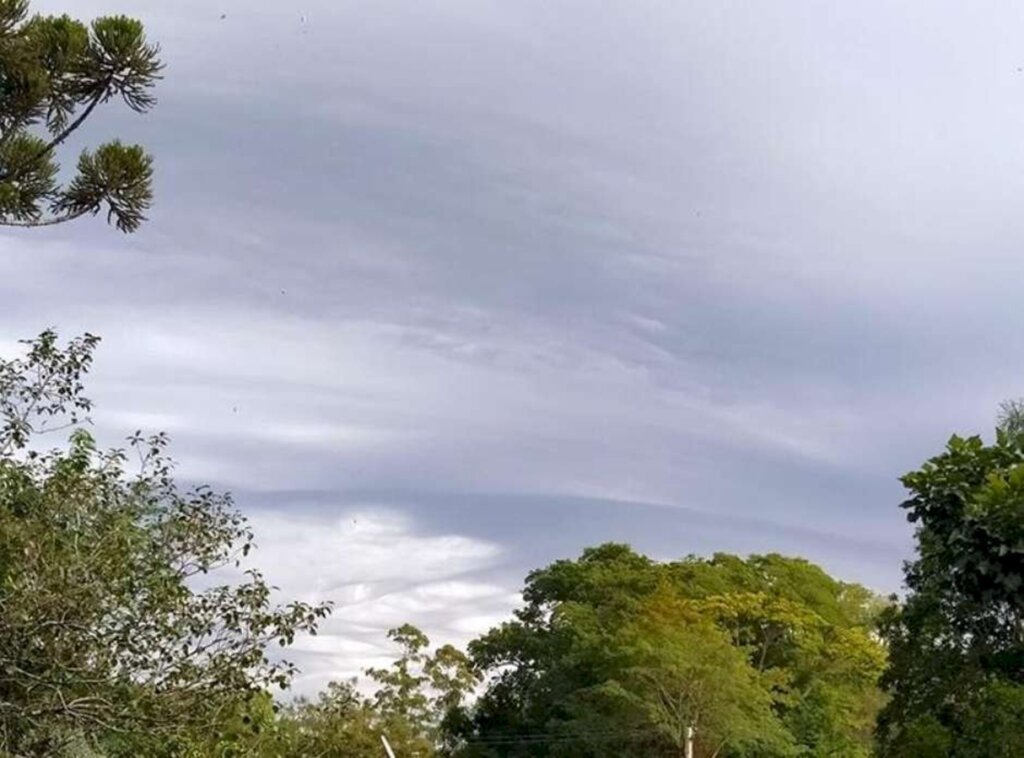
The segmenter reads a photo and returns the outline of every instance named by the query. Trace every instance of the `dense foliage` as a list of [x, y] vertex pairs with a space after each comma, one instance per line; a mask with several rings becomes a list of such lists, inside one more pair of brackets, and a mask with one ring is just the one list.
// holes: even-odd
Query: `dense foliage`
[[[680, 756], [684, 751], [688, 728], [695, 727], [697, 756], [865, 756], [871, 753], [871, 731], [882, 696], [874, 685], [883, 664], [882, 650], [870, 633], [881, 602], [861, 587], [840, 583], [804, 561], [772, 555], [743, 559], [726, 555], [659, 564], [622, 546], [611, 544], [588, 550], [577, 561], [561, 561], [529, 575], [526, 606], [511, 620], [470, 644], [471, 658], [446, 645], [427, 655], [429, 640], [410, 625], [389, 632], [399, 654], [390, 668], [369, 670], [363, 687], [354, 682], [334, 683], [315, 700], [299, 700], [275, 713], [268, 707], [234, 748], [252, 756], [380, 756], [385, 734], [399, 756]], [[487, 678], [475, 702], [468, 697], [483, 675]]]
[[0, 0], [0, 226], [37, 226], [59, 223], [105, 210], [107, 220], [126, 233], [136, 230], [143, 221], [152, 201], [152, 159], [141, 147], [114, 140], [80, 154], [75, 175], [62, 187], [55, 154], [100, 105], [119, 98], [130, 110], [143, 114], [156, 103], [152, 91], [162, 69], [157, 46], [148, 43], [141, 22], [121, 16], [97, 18], [88, 26], [68, 16], [30, 15], [28, 0]]
[[770, 555], [742, 559], [728, 554], [658, 564], [621, 545], [610, 544], [585, 551], [579, 560], [558, 562], [528, 576], [524, 606], [513, 619], [470, 645], [475, 664], [491, 678], [462, 734], [465, 756], [562, 756], [681, 755], [688, 727], [695, 727], [697, 756], [869, 755], [874, 716], [881, 703], [876, 681], [884, 664], [883, 650], [871, 633], [881, 601], [861, 587], [838, 582], [807, 561]]
[[287, 686], [293, 666], [266, 653], [270, 643], [288, 644], [299, 632], [313, 629], [329, 608], [296, 603], [281, 607], [271, 604], [269, 585], [254, 571], [239, 583], [217, 583], [216, 572], [250, 550], [253, 535], [228, 497], [203, 488], [184, 492], [175, 487], [163, 437], [132, 437], [128, 449], [100, 452], [82, 426], [74, 427], [67, 450], [44, 452], [33, 446], [42, 432], [75, 423], [91, 406], [82, 394], [81, 374], [89, 367], [96, 339], [88, 336], [61, 349], [53, 332], [29, 343], [25, 358], [0, 363], [0, 749], [11, 755], [81, 755], [87, 748], [111, 755], [185, 755], [269, 686]]
[[888, 612], [884, 627], [891, 660], [884, 681], [893, 696], [879, 722], [880, 747], [886, 756], [1012, 756], [1024, 751], [1024, 595], [1024, 441], [1015, 409], [1007, 406], [995, 443], [987, 445], [979, 438], [952, 437], [945, 451], [902, 479], [912, 496], [903, 504], [911, 521], [917, 524], [918, 557], [905, 568], [909, 594], [904, 604]]
[[353, 682], [334, 682], [314, 701], [302, 699], [281, 710], [273, 726], [273, 736], [249, 744], [250, 754], [268, 756], [351, 756], [357, 758], [383, 755], [381, 737], [385, 736], [398, 756], [428, 756], [451, 753], [445, 732], [465, 717], [465, 700], [479, 680], [467, 657], [448, 644], [428, 653], [429, 639], [415, 627], [405, 625], [387, 634], [399, 647], [399, 655], [390, 667], [368, 669], [366, 675], [374, 690], [372, 695], [362, 695]]

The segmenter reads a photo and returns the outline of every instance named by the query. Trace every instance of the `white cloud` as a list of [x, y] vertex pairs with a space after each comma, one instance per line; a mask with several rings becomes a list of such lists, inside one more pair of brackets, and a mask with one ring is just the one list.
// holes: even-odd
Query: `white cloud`
[[302, 636], [286, 654], [301, 665], [303, 672], [296, 683], [296, 692], [308, 694], [330, 680], [358, 675], [368, 665], [386, 665], [392, 653], [386, 635], [387, 629], [409, 622], [421, 627], [437, 645], [450, 642], [461, 645], [488, 628], [497, 619], [505, 618], [519, 599], [508, 588], [474, 578], [489, 569], [502, 557], [501, 548], [493, 543], [455, 534], [424, 534], [411, 519], [391, 511], [366, 507], [344, 510], [340, 515], [320, 516], [279, 511], [257, 511], [250, 516], [258, 545], [251, 562], [265, 568], [268, 580], [279, 588], [279, 599], [312, 602], [334, 601], [335, 610], [316, 636]]

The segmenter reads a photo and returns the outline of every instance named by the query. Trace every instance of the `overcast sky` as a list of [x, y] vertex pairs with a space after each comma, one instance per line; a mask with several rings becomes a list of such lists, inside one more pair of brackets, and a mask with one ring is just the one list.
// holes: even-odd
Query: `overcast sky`
[[627, 541], [658, 559], [723, 551], [803, 554], [843, 578], [893, 592], [911, 548], [897, 477], [939, 450], [951, 432], [988, 433], [1000, 399], [1024, 393], [1024, 213], [1024, 6], [1017, 2], [965, 3], [507, 0], [311, 0], [304, 4], [248, 0], [37, 0], [35, 8], [87, 17], [117, 11], [143, 18], [168, 63], [157, 110], [141, 119], [108, 105], [84, 131], [84, 143], [117, 136], [146, 144], [156, 156], [158, 202], [144, 230], [125, 238], [98, 221], [0, 236], [0, 342], [6, 345], [53, 325], [69, 336], [87, 329], [104, 337], [92, 383], [99, 432], [112, 442], [137, 428], [170, 431], [182, 477], [232, 490], [258, 531], [258, 563], [286, 595], [339, 603], [323, 635], [298, 643], [302, 692], [378, 660], [387, 627], [412, 620], [441, 641], [463, 642], [509, 612], [526, 571], [605, 540]]

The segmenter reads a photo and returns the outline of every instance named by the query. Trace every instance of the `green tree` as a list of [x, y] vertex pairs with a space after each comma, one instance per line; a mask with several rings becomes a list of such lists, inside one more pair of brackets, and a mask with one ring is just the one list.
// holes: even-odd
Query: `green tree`
[[121, 16], [100, 17], [88, 25], [67, 16], [30, 15], [28, 0], [0, 0], [0, 226], [40, 226], [60, 223], [106, 210], [107, 220], [125, 233], [137, 230], [152, 202], [152, 159], [140, 146], [111, 141], [79, 154], [76, 173], [63, 186], [59, 181], [60, 168], [54, 156], [100, 105], [119, 98], [133, 112], [144, 113], [154, 106], [153, 88], [162, 71], [158, 47], [148, 42], [141, 22]]
[[[910, 520], [917, 525], [917, 559], [906, 565], [905, 580], [909, 592], [903, 605], [888, 612], [883, 627], [891, 658], [883, 681], [892, 698], [878, 720], [879, 745], [884, 755], [909, 755], [907, 747], [922, 739], [948, 743], [947, 756], [1001, 755], [995, 747], [979, 748], [978, 743], [987, 739], [978, 724], [1011, 723], [1018, 718], [1020, 698], [1017, 688], [1024, 678], [1024, 438], [1012, 425], [998, 429], [995, 442], [987, 446], [980, 437], [952, 437], [943, 453], [901, 479], [911, 495], [903, 504]], [[1016, 731], [1008, 728], [995, 739], [1008, 745], [1016, 744]]]
[[461, 724], [465, 718], [463, 702], [479, 682], [479, 677], [465, 654], [450, 645], [441, 646], [432, 655], [427, 652], [430, 642], [424, 633], [409, 623], [388, 632], [388, 637], [400, 646], [401, 654], [388, 669], [370, 668], [365, 673], [378, 687], [370, 704], [384, 724], [390, 727], [388, 735], [404, 746], [404, 752], [417, 755], [430, 755], [435, 745], [449, 751], [453, 745], [446, 738], [456, 724]]
[[796, 752], [792, 739], [776, 713], [772, 679], [752, 666], [747, 649], [735, 645], [726, 631], [691, 602], [680, 599], [677, 593], [664, 589], [647, 600], [635, 620], [625, 624], [615, 636], [612, 643], [623, 651], [626, 661], [620, 676], [598, 689], [617, 696], [618, 703], [610, 713], [627, 713], [631, 705], [636, 714], [631, 720], [638, 739], [644, 743], [643, 755], [683, 756], [689, 729], [695, 731], [696, 753], [704, 757], [727, 754], [786, 755]]
[[430, 641], [423, 632], [409, 624], [388, 631], [388, 638], [400, 646], [401, 655], [388, 669], [371, 668], [366, 671], [367, 676], [379, 686], [372, 699], [373, 707], [384, 716], [415, 724], [426, 724], [430, 717], [430, 700], [424, 688], [429, 678], [423, 670], [427, 656], [425, 651]]
[[429, 639], [417, 627], [407, 624], [388, 632], [388, 638], [399, 646], [398, 658], [389, 667], [368, 669], [366, 673], [377, 689], [371, 697], [361, 695], [355, 682], [333, 682], [314, 700], [300, 699], [283, 710], [272, 731], [248, 744], [249, 755], [282, 756], [337, 756], [341, 758], [379, 758], [382, 750], [381, 736], [385, 735], [397, 754], [409, 758], [448, 754], [452, 748], [444, 742], [438, 729], [448, 720], [461, 718], [464, 699], [479, 681], [466, 656], [450, 645], [441, 646], [432, 654], [428, 653]]
[[[84, 337], [63, 349], [52, 331], [29, 343], [24, 358], [0, 362], [0, 747], [13, 755], [83, 754], [85, 746], [113, 755], [188, 755], [240, 714], [270, 686], [286, 687], [295, 668], [269, 654], [268, 646], [288, 645], [297, 633], [314, 629], [329, 607], [294, 603], [283, 607], [272, 604], [270, 588], [259, 573], [251, 570], [241, 582], [217, 583], [217, 570], [236, 563], [252, 546], [252, 532], [229, 498], [202, 487], [182, 492], [174, 483], [165, 437], [133, 435], [127, 450], [99, 451], [84, 427], [75, 427], [67, 449], [43, 452], [33, 445], [41, 431], [75, 423], [91, 406], [82, 394], [82, 378], [91, 363], [95, 337]], [[135, 471], [129, 470], [129, 451], [136, 455]]]
[[[465, 732], [466, 755], [549, 756], [677, 755], [686, 720], [700, 720], [700, 755], [785, 755], [795, 749], [809, 755], [869, 755], [872, 726], [881, 699], [876, 684], [884, 663], [883, 651], [873, 636], [880, 599], [862, 588], [836, 581], [809, 562], [772, 555], [742, 558], [720, 554], [708, 559], [692, 557], [670, 563], [656, 563], [624, 546], [612, 544], [586, 550], [578, 560], [558, 562], [528, 575], [524, 606], [514, 618], [469, 645], [477, 668], [491, 676]], [[711, 660], [725, 673], [716, 681], [703, 665]], [[672, 692], [673, 712], [657, 698]]]
[[965, 758], [1012, 758], [1024, 754], [1024, 686], [999, 680], [990, 682], [973, 695], [963, 733], [958, 740], [957, 753]]
[[[322, 756], [326, 758], [378, 758], [382, 753], [381, 735], [385, 729], [379, 716], [365, 698], [360, 695], [352, 682], [333, 682], [314, 700], [300, 699], [282, 709], [272, 729], [262, 735], [254, 735], [247, 746], [246, 756], [264, 756], [268, 758], [282, 758], [288, 756]], [[396, 740], [396, 749], [403, 750], [412, 747]], [[416, 754], [410, 750], [402, 755]]]

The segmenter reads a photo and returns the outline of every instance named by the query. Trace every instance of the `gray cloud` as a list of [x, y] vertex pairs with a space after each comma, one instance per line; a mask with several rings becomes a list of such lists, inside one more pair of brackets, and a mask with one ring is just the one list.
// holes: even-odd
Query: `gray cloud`
[[[55, 324], [68, 333], [88, 329], [106, 337], [95, 375], [101, 434], [109, 440], [142, 425], [171, 431], [184, 476], [228, 486], [260, 521], [268, 575], [278, 570], [296, 591], [378, 581], [346, 564], [321, 561], [305, 575], [290, 563], [296, 540], [321, 538], [280, 534], [291, 512], [324, 525], [339, 554], [359, 544], [338, 519], [368, 506], [428, 553], [449, 538], [492, 547], [494, 558], [357, 603], [349, 597], [328, 639], [338, 651], [309, 650], [310, 683], [379, 656], [383, 629], [403, 613], [454, 640], [504, 611], [525, 570], [605, 539], [627, 540], [661, 558], [717, 550], [802, 552], [848, 579], [893, 591], [910, 544], [896, 477], [936, 451], [950, 432], [988, 429], [998, 400], [1021, 392], [1024, 338], [1016, 326], [1024, 235], [1017, 208], [1024, 160], [1016, 142], [1024, 116], [1019, 10], [1002, 2], [980, 14], [950, 2], [919, 9], [872, 1], [855, 5], [506, 3], [310, 2], [303, 7], [260, 3], [138, 0], [115, 8], [145, 18], [170, 62], [159, 108], [143, 120], [105, 111], [83, 138], [91, 142], [115, 134], [146, 142], [159, 158], [159, 204], [143, 232], [121, 239], [98, 223], [0, 237], [1, 343]], [[83, 16], [113, 10], [107, 0], [84, 0], [74, 10]]]

